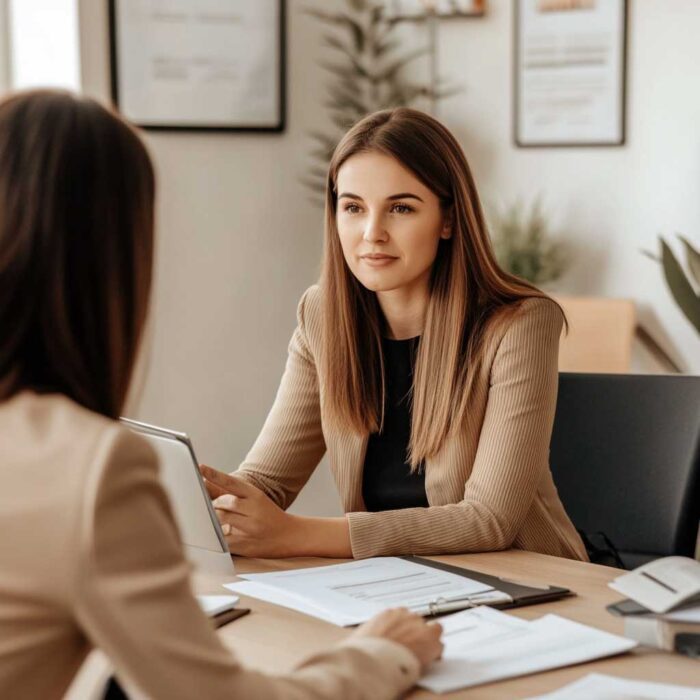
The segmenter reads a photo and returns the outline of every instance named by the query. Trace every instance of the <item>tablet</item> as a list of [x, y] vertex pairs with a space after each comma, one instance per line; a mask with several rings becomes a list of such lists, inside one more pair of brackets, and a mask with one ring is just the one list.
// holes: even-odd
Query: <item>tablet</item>
[[161, 480], [169, 497], [182, 540], [188, 557], [196, 567], [214, 573], [233, 573], [233, 564], [224, 535], [200, 473], [196, 456], [191, 442], [187, 434], [123, 418], [121, 422], [130, 429], [139, 434], [151, 444], [159, 458]]

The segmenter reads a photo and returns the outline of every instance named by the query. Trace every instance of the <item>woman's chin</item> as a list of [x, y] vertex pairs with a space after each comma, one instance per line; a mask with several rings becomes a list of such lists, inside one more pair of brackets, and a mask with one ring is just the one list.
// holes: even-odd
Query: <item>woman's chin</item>
[[363, 275], [362, 277], [358, 277], [358, 279], [363, 286], [368, 290], [376, 293], [387, 292], [391, 291], [403, 286], [401, 282], [390, 278], [389, 277], [383, 278], [379, 276], [373, 276]]

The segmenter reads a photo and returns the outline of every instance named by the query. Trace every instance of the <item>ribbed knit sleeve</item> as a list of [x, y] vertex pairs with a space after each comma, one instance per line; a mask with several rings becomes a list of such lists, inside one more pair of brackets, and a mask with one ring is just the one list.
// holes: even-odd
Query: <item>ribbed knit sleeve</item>
[[[304, 294], [300, 301], [297, 312], [298, 323], [289, 345], [287, 362], [275, 400], [260, 434], [236, 474], [242, 477], [263, 491], [279, 506], [284, 509], [290, 506], [315, 469], [326, 450], [322, 428], [318, 378], [315, 361], [308, 345], [305, 307], [312, 288]], [[319, 319], [316, 315], [308, 321], [313, 327], [307, 331], [318, 332]]]
[[[523, 303], [509, 323], [493, 359], [486, 407], [475, 460], [469, 479], [462, 485], [464, 496], [461, 501], [453, 504], [370, 513], [357, 511], [348, 514], [353, 555], [357, 558], [381, 555], [408, 554], [429, 554], [501, 550], [511, 546], [532, 506], [538, 486], [548, 467], [548, 455], [558, 387], [558, 343], [563, 321], [561, 312], [552, 301], [532, 298]], [[460, 471], [454, 469], [444, 476], [447, 482]], [[547, 551], [546, 541], [541, 551]], [[550, 535], [543, 531], [542, 538]]]

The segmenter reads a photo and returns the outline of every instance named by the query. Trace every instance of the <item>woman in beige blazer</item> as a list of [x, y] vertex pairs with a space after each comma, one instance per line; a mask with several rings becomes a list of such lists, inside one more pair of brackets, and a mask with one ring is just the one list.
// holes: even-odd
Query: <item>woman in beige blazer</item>
[[[473, 178], [459, 144], [443, 125], [419, 111], [402, 108], [370, 115], [353, 127], [337, 146], [329, 170], [326, 200], [326, 231], [322, 278], [302, 298], [286, 367], [275, 402], [258, 439], [237, 473], [230, 476], [203, 468], [232, 552], [254, 556], [318, 555], [348, 557], [492, 551], [510, 547], [586, 560], [585, 550], [558, 497], [547, 462], [557, 393], [557, 355], [563, 315], [558, 305], [536, 288], [500, 269], [494, 259]], [[341, 518], [308, 518], [285, 513], [326, 451], [346, 514]]]
[[242, 668], [220, 642], [190, 592], [189, 574], [170, 507], [159, 481], [156, 457], [147, 443], [116, 423], [124, 402], [147, 308], [152, 266], [154, 178], [150, 160], [138, 137], [125, 123], [94, 102], [47, 90], [15, 96], [0, 104], [0, 498], [0, 698], [61, 698], [91, 647], [99, 647], [110, 657], [121, 680], [131, 689], [153, 699], [284, 698], [393, 698], [412, 686], [423, 668], [440, 654], [440, 628], [404, 611], [390, 611], [360, 628], [336, 648], [322, 650], [290, 674], [274, 677]]

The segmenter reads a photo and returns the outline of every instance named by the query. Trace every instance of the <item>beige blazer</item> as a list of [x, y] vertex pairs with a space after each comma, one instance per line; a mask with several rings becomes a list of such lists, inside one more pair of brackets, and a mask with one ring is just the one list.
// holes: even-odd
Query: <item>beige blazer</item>
[[320, 652], [288, 676], [272, 677], [242, 668], [220, 641], [190, 592], [189, 575], [169, 505], [158, 479], [155, 455], [142, 439], [101, 416], [95, 415], [59, 395], [39, 396], [28, 391], [0, 404], [0, 697], [16, 699], [61, 698], [91, 647], [100, 647], [110, 658], [125, 683], [153, 699], [232, 698], [318, 699], [353, 698], [393, 698], [411, 686], [419, 675], [418, 661], [407, 649], [387, 640], [367, 639]]
[[348, 521], [353, 554], [356, 558], [380, 555], [431, 554], [501, 550], [510, 547], [587, 561], [586, 549], [562, 506], [552, 479], [548, 459], [558, 384], [557, 355], [563, 316], [556, 304], [543, 298], [524, 301], [510, 322], [489, 335], [482, 370], [476, 380], [467, 423], [448, 440], [439, 454], [425, 463], [425, 487], [430, 507], [367, 513], [362, 499], [362, 473], [368, 436], [339, 430], [329, 425], [324, 416], [324, 390], [316, 367], [321, 345], [321, 289], [316, 285], [305, 292], [298, 307], [298, 325], [290, 342], [287, 363], [274, 404], [259, 436], [238, 472], [286, 509], [290, 505], [326, 451]]

